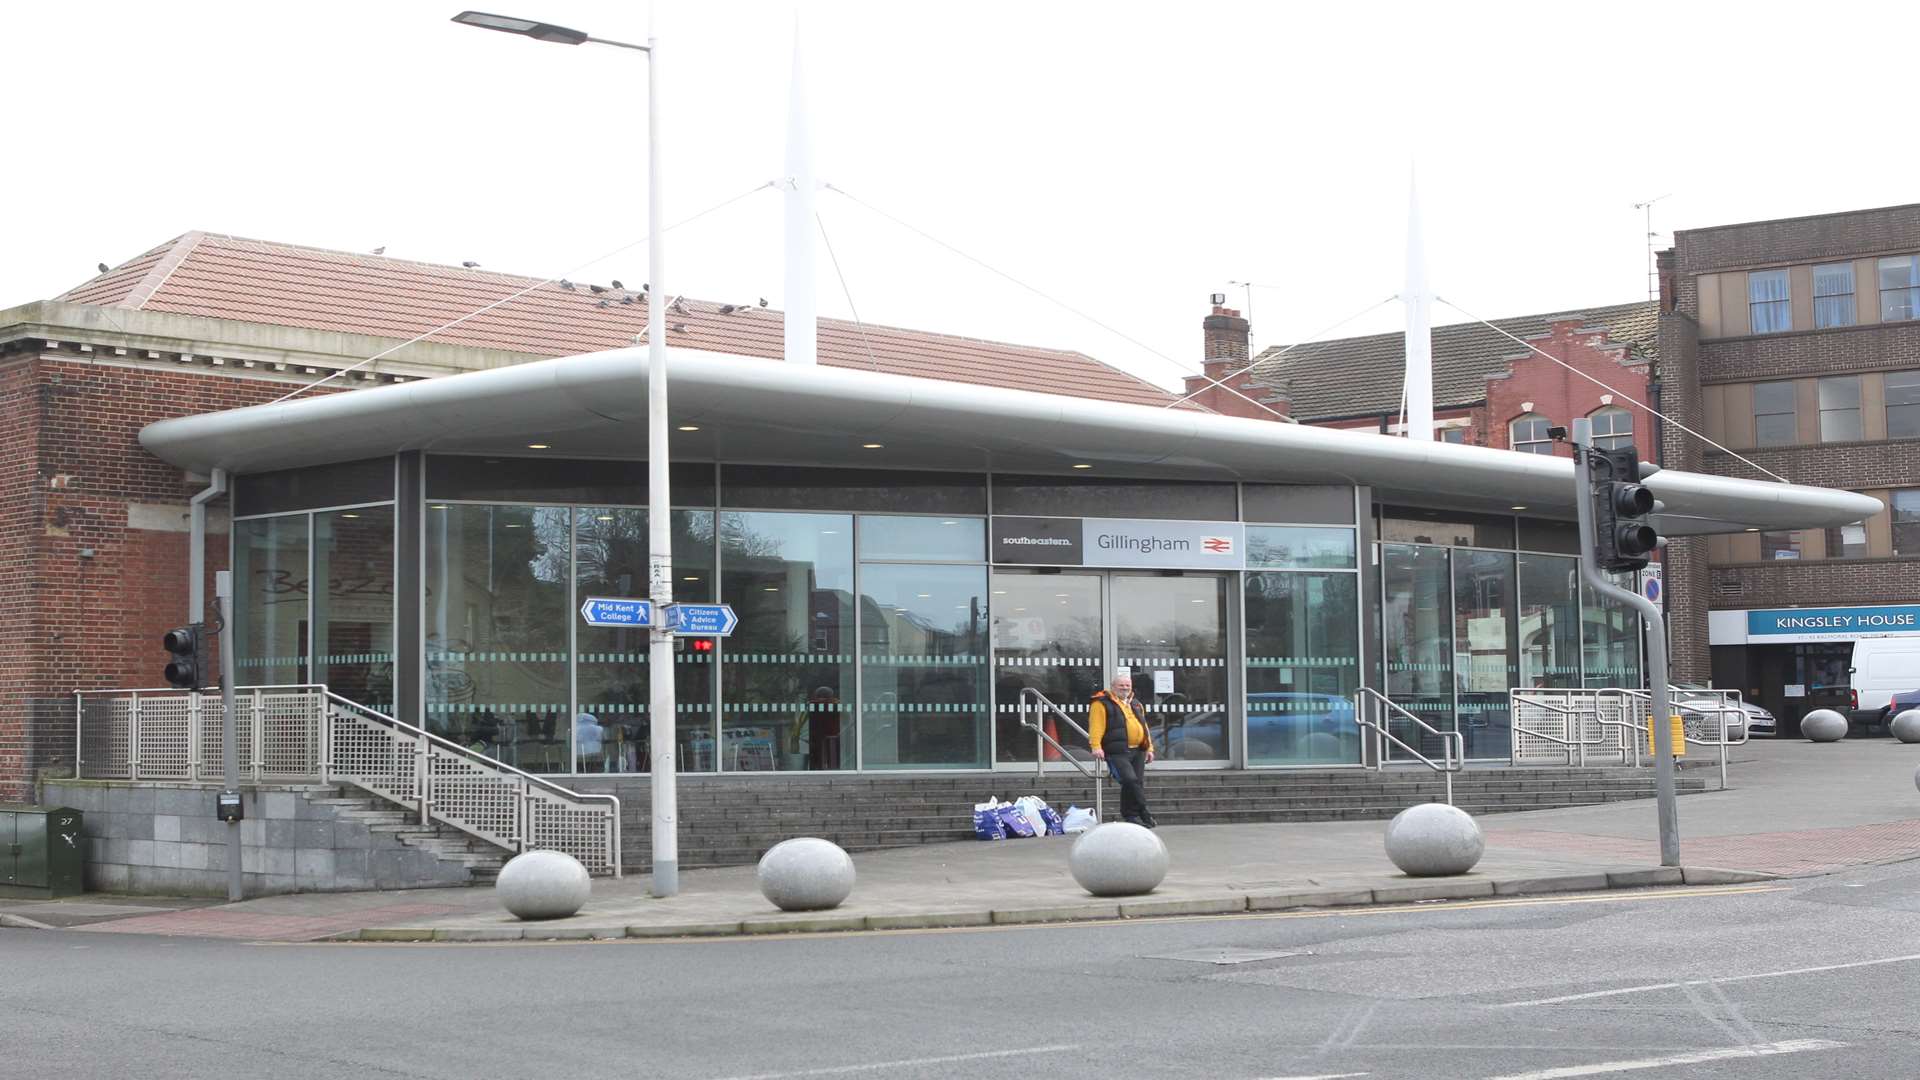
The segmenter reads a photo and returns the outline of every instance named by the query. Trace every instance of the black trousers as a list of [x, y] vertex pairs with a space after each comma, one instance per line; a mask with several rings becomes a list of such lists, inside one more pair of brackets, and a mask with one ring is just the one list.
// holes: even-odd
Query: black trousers
[[1144, 788], [1145, 747], [1135, 747], [1118, 754], [1109, 752], [1106, 759], [1109, 771], [1121, 789], [1121, 817], [1123, 821], [1149, 825], [1155, 824], [1146, 804]]

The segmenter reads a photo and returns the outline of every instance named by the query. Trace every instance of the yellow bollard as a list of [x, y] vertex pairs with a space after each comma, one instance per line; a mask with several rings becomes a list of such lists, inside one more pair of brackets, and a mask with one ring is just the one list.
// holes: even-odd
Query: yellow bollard
[[[1686, 753], [1686, 743], [1683, 716], [1675, 714], [1671, 718], [1673, 757], [1684, 757]], [[1651, 717], [1648, 717], [1647, 736], [1647, 753], [1651, 756], [1655, 754], [1654, 743], [1654, 733], [1651, 722]]]

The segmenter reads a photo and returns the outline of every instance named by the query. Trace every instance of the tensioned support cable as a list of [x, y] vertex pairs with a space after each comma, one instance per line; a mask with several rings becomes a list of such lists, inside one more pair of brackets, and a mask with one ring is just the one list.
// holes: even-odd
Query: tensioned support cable
[[[823, 184], [824, 188], [837, 194], [881, 217], [1029, 292], [1185, 371], [1193, 372], [1192, 364], [1176, 359], [1088, 313], [1003, 270], [832, 184]], [[1229, 392], [1255, 406], [1278, 417], [1290, 420], [1285, 414], [1232, 388], [1222, 386]]]
[[[638, 240], [628, 243], [578, 264], [552, 277], [539, 281], [448, 322], [442, 324], [367, 358], [300, 387], [274, 400], [271, 404], [278, 404], [381, 359], [412, 345], [457, 326], [532, 292], [613, 257], [648, 243], [652, 237], [650, 233]], [[662, 232], [669, 232], [716, 212], [774, 185], [770, 180], [668, 226]], [[649, 308], [649, 324], [652, 320], [653, 300], [649, 297], [646, 302]]]
[[824, 244], [856, 324], [863, 348], [869, 360], [871, 370], [879, 371], [879, 366], [870, 344], [863, 321], [858, 312], [857, 307], [821, 216], [816, 210], [815, 218]]
[[1451, 308], [1578, 376], [1680, 429], [1684, 432], [1750, 466], [1761, 473], [1783, 483], [1792, 483], [1786, 477], [1765, 468], [1746, 457], [1671, 417], [1637, 401], [1627, 394], [1574, 367], [1557, 357], [1456, 304], [1436, 295], [1434, 300]]
[[1371, 313], [1379, 308], [1400, 299], [1397, 295], [1388, 297], [1299, 341], [1284, 347], [1270, 355], [1264, 353], [1241, 367], [1225, 373], [1217, 378], [1208, 379], [1207, 384], [1162, 407], [1170, 408], [1214, 387], [1223, 384], [1225, 380], [1272, 362], [1303, 345], [1315, 343], [1321, 338]]

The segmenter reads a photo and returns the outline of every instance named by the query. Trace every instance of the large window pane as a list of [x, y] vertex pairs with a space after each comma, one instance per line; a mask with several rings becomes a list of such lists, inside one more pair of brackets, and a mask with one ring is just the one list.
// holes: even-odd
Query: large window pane
[[1754, 384], [1753, 389], [1756, 446], [1792, 445], [1798, 442], [1796, 415], [1796, 388], [1791, 380]]
[[394, 625], [394, 514], [390, 505], [314, 514], [314, 570], [316, 583], [313, 618], [316, 629], [315, 681], [327, 684], [333, 692], [387, 714], [393, 710]]
[[1453, 560], [1455, 667], [1460, 727], [1465, 736], [1465, 755], [1474, 758], [1506, 758], [1510, 753], [1511, 729], [1507, 695], [1517, 679], [1514, 555], [1484, 551], [1456, 551]]
[[299, 515], [236, 521], [233, 526], [233, 540], [236, 619], [239, 623], [235, 646], [237, 685], [284, 685], [308, 682], [309, 516]]
[[[1641, 622], [1636, 612], [1612, 600], [1606, 600], [1582, 583], [1584, 625], [1583, 640], [1585, 652], [1584, 684], [1589, 688], [1608, 687], [1643, 688], [1640, 663]], [[1614, 575], [1614, 581], [1625, 588], [1635, 588], [1634, 574]]]
[[[1446, 548], [1388, 544], [1382, 546], [1383, 597], [1382, 626], [1388, 697], [1435, 728], [1450, 731], [1454, 722], [1453, 687], [1452, 609], [1450, 599], [1450, 553]], [[1396, 736], [1431, 757], [1438, 757], [1442, 749], [1439, 742], [1406, 726], [1392, 728]]]
[[[577, 666], [575, 681], [578, 703], [573, 720], [575, 768], [587, 772], [651, 771], [650, 663], [647, 630], [589, 626], [574, 614]], [[636, 509], [583, 507], [575, 509], [575, 596], [582, 600], [590, 596], [641, 598], [647, 593], [648, 512]], [[676, 637], [674, 664], [676, 768], [703, 772], [714, 768], [714, 641], [707, 638]], [[710, 511], [674, 511], [672, 517], [673, 592], [678, 601], [713, 602], [714, 514]]]
[[1232, 753], [1227, 685], [1226, 585], [1223, 576], [1206, 574], [1172, 576], [1114, 575], [1110, 584], [1118, 668], [1129, 669], [1134, 678], [1136, 695], [1146, 706], [1144, 722], [1149, 726], [1159, 756], [1167, 760], [1226, 760]]
[[1867, 557], [1868, 553], [1867, 530], [1865, 521], [1825, 529], [1825, 557], [1830, 559]]
[[571, 511], [560, 507], [429, 504], [426, 523], [425, 642], [427, 720], [430, 729], [529, 772], [563, 772], [569, 768], [571, 735], [568, 713], [568, 630], [574, 614], [567, 602]]
[[1850, 326], [1856, 322], [1854, 269], [1852, 263], [1844, 262], [1814, 266], [1813, 271], [1814, 303], [1814, 324], [1816, 328]]
[[985, 522], [983, 518], [861, 515], [858, 524], [861, 559], [920, 561], [930, 560], [980, 562], [985, 561]]
[[1791, 330], [1791, 306], [1789, 278], [1786, 270], [1752, 272], [1748, 278], [1752, 333], [1759, 334]]
[[1593, 445], [1603, 449], [1613, 449], [1633, 445], [1632, 414], [1624, 408], [1612, 406], [1598, 410], [1591, 415], [1591, 432]]
[[[991, 606], [996, 710], [996, 761], [1028, 763], [1059, 759], [1059, 752], [1047, 745], [1043, 754], [1040, 740], [1021, 724], [1020, 707], [1024, 690], [1033, 689], [1062, 709], [1083, 731], [1088, 727], [1090, 696], [1107, 684], [1109, 672], [1104, 661], [1102, 575], [1079, 573], [1034, 573], [996, 569], [993, 574]], [[1057, 742], [1081, 760], [1091, 760], [1083, 740], [1047, 715], [1037, 719]]]
[[1577, 559], [1542, 555], [1522, 555], [1518, 557], [1519, 589], [1518, 645], [1521, 668], [1519, 686], [1535, 688], [1572, 688], [1581, 686], [1580, 612], [1578, 587], [1579, 575]]
[[1860, 379], [1856, 376], [1843, 376], [1818, 379], [1818, 393], [1821, 440], [1825, 442], [1857, 441], [1863, 437], [1860, 407]]
[[1905, 321], [1920, 317], [1920, 256], [1898, 256], [1879, 259], [1878, 273], [1882, 321]]
[[725, 512], [720, 515], [722, 597], [739, 615], [739, 627], [723, 646], [722, 670], [724, 710], [719, 765], [722, 770], [828, 770], [854, 767], [853, 670], [853, 540], [851, 515], [827, 514]]
[[861, 569], [862, 694], [865, 704], [860, 726], [865, 768], [975, 768], [989, 765], [986, 566], [870, 564]]
[[1920, 489], [1910, 489], [1890, 492], [1893, 555], [1901, 556], [1920, 555]]
[[1352, 568], [1355, 563], [1355, 531], [1349, 528], [1327, 528], [1251, 526], [1246, 529], [1248, 567], [1285, 568]]
[[1920, 372], [1888, 373], [1884, 378], [1887, 438], [1920, 438]]
[[1359, 684], [1357, 574], [1255, 573], [1245, 575], [1247, 759], [1250, 764], [1353, 764], [1360, 760], [1360, 732], [1353, 720], [1352, 696]]

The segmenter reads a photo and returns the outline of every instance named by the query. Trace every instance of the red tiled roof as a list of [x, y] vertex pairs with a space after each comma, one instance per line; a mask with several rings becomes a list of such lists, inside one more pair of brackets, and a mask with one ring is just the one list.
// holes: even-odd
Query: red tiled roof
[[[648, 302], [640, 293], [625, 305], [618, 290], [594, 295], [584, 283], [570, 290], [534, 278], [191, 231], [59, 296], [68, 302], [405, 339], [419, 335], [534, 285], [532, 291], [430, 337], [430, 341], [553, 357], [629, 346], [647, 323]], [[1173, 402], [1175, 394], [1077, 352], [1023, 346], [884, 326], [820, 319], [817, 350], [821, 364], [943, 380], [1150, 405]], [[744, 308], [723, 316], [717, 303], [685, 299], [682, 313], [668, 311], [668, 340], [677, 347], [777, 358], [783, 355], [783, 314], [776, 309]]]

